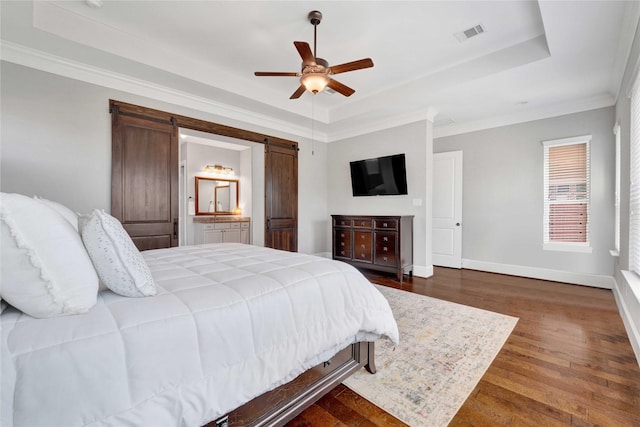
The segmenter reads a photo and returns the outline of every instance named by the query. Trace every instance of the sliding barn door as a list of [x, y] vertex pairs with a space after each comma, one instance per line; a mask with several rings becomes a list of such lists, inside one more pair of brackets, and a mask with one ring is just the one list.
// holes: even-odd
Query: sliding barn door
[[295, 252], [297, 251], [297, 224], [298, 202], [298, 149], [297, 144], [285, 145], [275, 145], [266, 140], [265, 145], [265, 217], [266, 221], [265, 228], [265, 246]]
[[178, 148], [177, 127], [174, 120], [155, 120], [145, 117], [124, 115], [112, 106], [112, 195], [111, 211], [113, 216], [119, 219], [137, 247], [141, 250], [178, 246]]

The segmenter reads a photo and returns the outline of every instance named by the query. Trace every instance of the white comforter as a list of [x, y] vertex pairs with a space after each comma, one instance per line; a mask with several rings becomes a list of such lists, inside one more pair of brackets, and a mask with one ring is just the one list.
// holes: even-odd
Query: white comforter
[[305, 370], [327, 359], [350, 343], [386, 337], [397, 343], [398, 330], [387, 301], [358, 271], [346, 264], [316, 257], [239, 244], [222, 244], [156, 250], [143, 252], [158, 286], [158, 296], [128, 299], [104, 290], [98, 297], [98, 303], [88, 314], [36, 320], [9, 307], [1, 316], [2, 339], [1, 426], [60, 426], [127, 425], [144, 426], [203, 425], [266, 391], [291, 380]]

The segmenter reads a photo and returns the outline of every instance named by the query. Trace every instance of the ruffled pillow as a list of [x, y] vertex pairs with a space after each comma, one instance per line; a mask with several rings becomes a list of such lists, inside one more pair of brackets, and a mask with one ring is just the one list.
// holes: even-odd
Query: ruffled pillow
[[146, 262], [121, 224], [117, 219], [96, 208], [90, 215], [80, 215], [79, 220], [80, 234], [98, 275], [103, 284], [112, 291], [118, 294], [129, 297], [140, 297], [156, 295], [156, 286]]
[[69, 222], [53, 209], [27, 196], [16, 194], [0, 193], [1, 286], [0, 297], [16, 308], [31, 316], [41, 318], [87, 312], [97, 302], [98, 278], [78, 233]]
[[76, 231], [78, 231], [78, 215], [73, 211], [67, 207], [57, 202], [42, 198], [38, 196], [32, 197], [39, 202], [51, 208], [57, 212], [61, 215], [73, 226]]

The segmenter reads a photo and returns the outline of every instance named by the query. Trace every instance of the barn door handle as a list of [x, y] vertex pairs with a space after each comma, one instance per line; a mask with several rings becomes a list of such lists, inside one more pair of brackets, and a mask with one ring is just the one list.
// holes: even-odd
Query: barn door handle
[[267, 220], [267, 229], [270, 229], [271, 228], [270, 219], [269, 217]]
[[176, 218], [174, 218], [173, 223], [173, 238], [176, 239], [178, 238], [178, 219]]

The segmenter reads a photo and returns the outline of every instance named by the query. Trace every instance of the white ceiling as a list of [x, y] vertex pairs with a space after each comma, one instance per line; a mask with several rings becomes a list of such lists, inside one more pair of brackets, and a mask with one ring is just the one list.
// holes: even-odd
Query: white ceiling
[[[79, 79], [109, 86], [304, 136], [313, 129], [315, 139], [329, 142], [426, 117], [435, 112], [436, 137], [499, 125], [614, 105], [640, 11], [636, 1], [296, 1], [104, 1], [101, 8], [90, 8], [85, 1], [1, 2], [2, 59]], [[335, 78], [357, 91], [349, 99], [337, 93], [305, 94], [298, 100], [288, 99], [299, 84], [296, 77], [254, 77], [253, 71], [299, 71], [301, 61], [292, 41], [313, 42], [313, 27], [306, 18], [310, 10], [320, 10], [324, 16], [318, 30], [318, 55], [333, 65], [369, 57], [374, 60], [375, 67], [342, 74]], [[480, 23], [487, 32], [460, 43], [453, 34]]]

